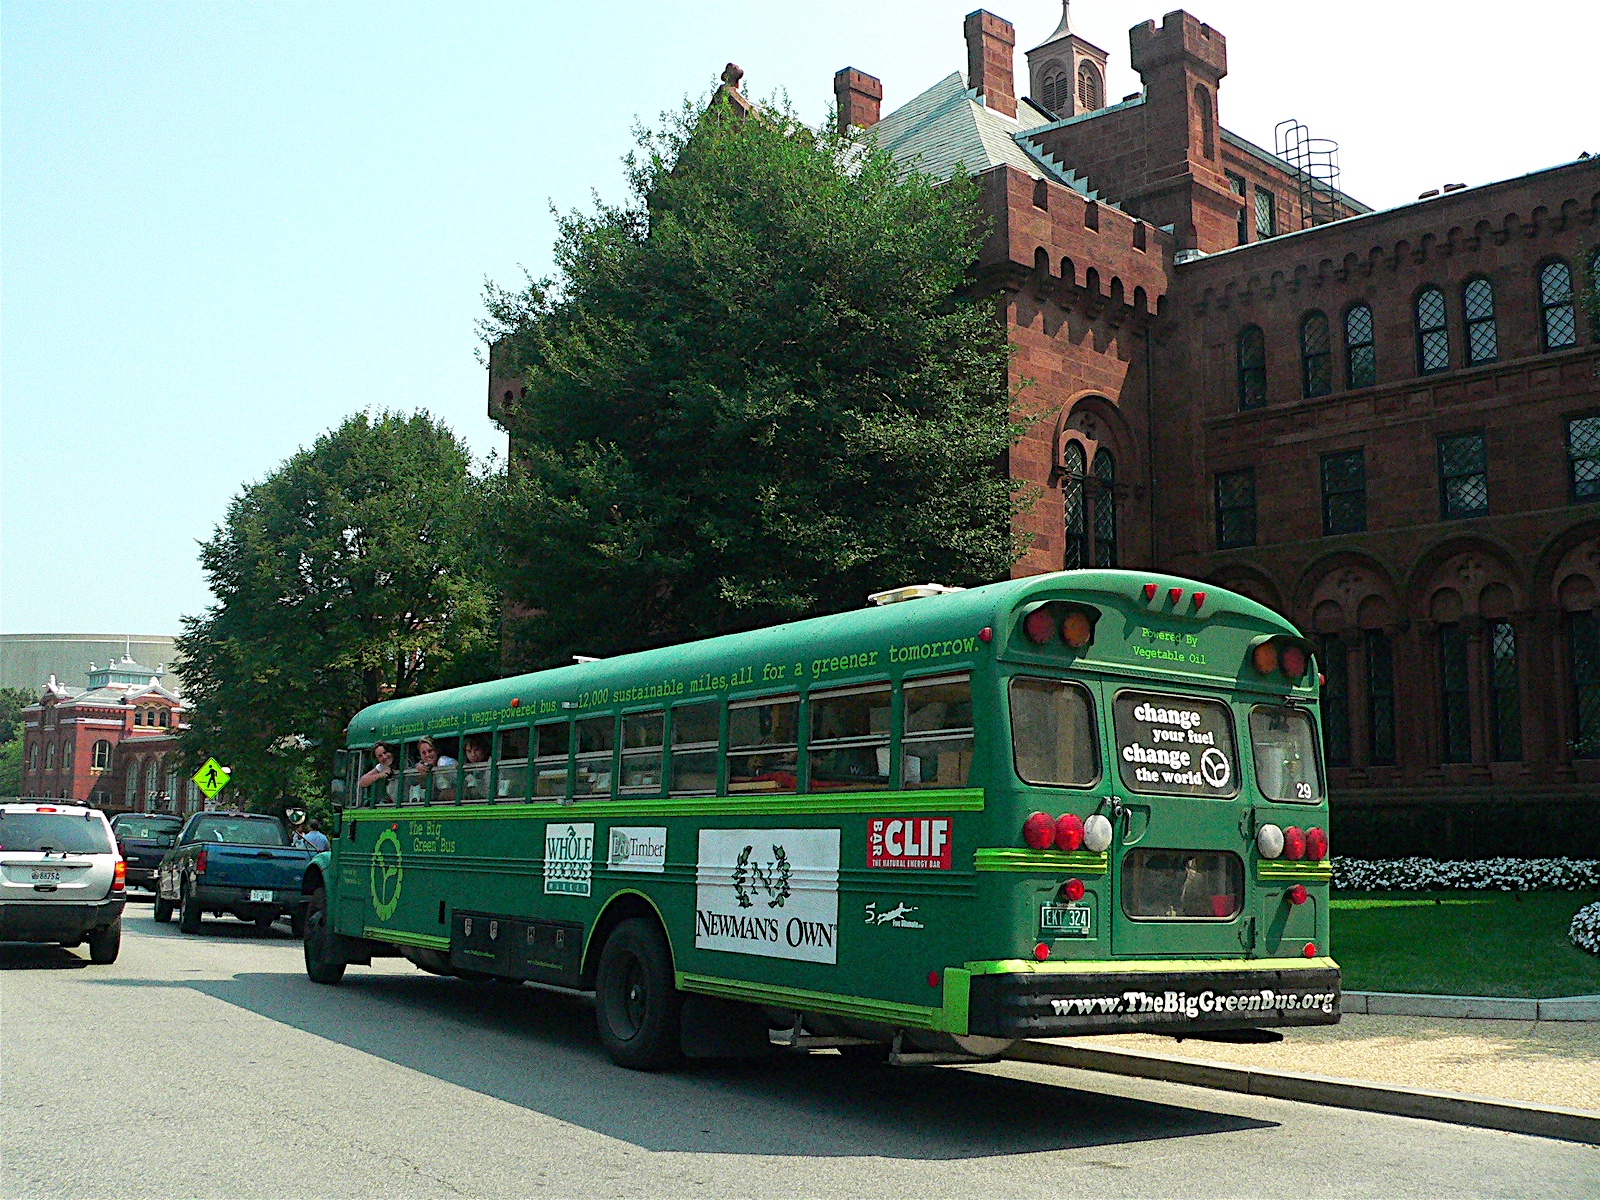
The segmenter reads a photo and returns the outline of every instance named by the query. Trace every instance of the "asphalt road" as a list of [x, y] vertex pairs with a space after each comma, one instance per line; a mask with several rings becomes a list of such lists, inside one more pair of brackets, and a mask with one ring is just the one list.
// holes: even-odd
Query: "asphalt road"
[[399, 961], [350, 970], [342, 988], [311, 985], [284, 925], [268, 936], [229, 919], [210, 919], [198, 938], [152, 923], [148, 904], [130, 904], [119, 962], [95, 968], [83, 951], [0, 945], [0, 1189], [6, 1197], [571, 1196], [1179, 1196], [1600, 1196], [1600, 1148], [1031, 1065], [855, 1071], [834, 1054], [646, 1075], [614, 1068], [600, 1051], [589, 1009], [580, 998], [430, 977]]

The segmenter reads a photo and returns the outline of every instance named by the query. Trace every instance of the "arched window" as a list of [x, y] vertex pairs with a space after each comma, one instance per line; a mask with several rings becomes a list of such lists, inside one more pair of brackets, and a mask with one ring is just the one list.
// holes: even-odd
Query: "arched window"
[[148, 798], [156, 792], [158, 779], [159, 761], [157, 757], [153, 756], [146, 760], [145, 781], [145, 791]]
[[1237, 367], [1239, 402], [1241, 410], [1258, 408], [1266, 404], [1266, 364], [1264, 335], [1259, 326], [1250, 325], [1241, 331], [1237, 341]]
[[29, 744], [27, 752], [28, 771], [36, 771], [38, 767], [38, 753], [39, 747], [37, 741]]
[[1063, 488], [1065, 537], [1063, 569], [1076, 569], [1088, 565], [1085, 490], [1085, 457], [1082, 445], [1075, 440], [1067, 442], [1063, 457]]
[[1059, 114], [1070, 106], [1070, 78], [1062, 69], [1060, 63], [1052, 62], [1045, 66], [1043, 73], [1042, 92], [1041, 100], [1042, 106], [1053, 114]]
[[1214, 119], [1212, 109], [1210, 95], [1205, 86], [1197, 84], [1194, 91], [1194, 102], [1199, 115], [1202, 151], [1205, 157], [1209, 159], [1215, 158]]
[[164, 708], [159, 711], [158, 721], [161, 728], [168, 728], [170, 717], [169, 710]]
[[1114, 461], [1109, 451], [1102, 449], [1096, 452], [1093, 464], [1095, 487], [1093, 499], [1094, 562], [1097, 567], [1115, 567], [1117, 563], [1117, 529], [1114, 488]]
[[171, 766], [167, 769], [165, 792], [169, 804], [175, 806], [179, 793], [179, 784], [176, 766]]
[[56, 744], [52, 742], [47, 745], [46, 752], [46, 760], [45, 769], [48, 771], [54, 770], [56, 761]]
[[1495, 316], [1493, 287], [1490, 280], [1480, 276], [1468, 280], [1463, 287], [1462, 299], [1468, 363], [1472, 365], [1493, 362], [1497, 357], [1497, 333]]
[[1077, 73], [1077, 94], [1079, 111], [1084, 112], [1093, 111], [1101, 107], [1103, 102], [1103, 87], [1098, 69], [1091, 61], [1081, 61]]
[[112, 746], [110, 742], [102, 739], [95, 742], [93, 749], [92, 764], [94, 770], [100, 771], [109, 770]]
[[139, 773], [139, 763], [136, 759], [128, 764], [125, 776], [125, 803], [131, 807], [135, 800]]
[[1449, 369], [1449, 353], [1444, 292], [1436, 287], [1430, 286], [1418, 294], [1415, 309], [1419, 372], [1426, 375]]
[[1332, 363], [1328, 320], [1322, 311], [1313, 311], [1303, 319], [1301, 330], [1303, 396], [1310, 399], [1331, 393]]
[[1346, 312], [1345, 323], [1347, 387], [1353, 389], [1375, 386], [1376, 381], [1373, 313], [1366, 303], [1357, 303]]
[[1576, 342], [1576, 326], [1571, 271], [1565, 262], [1557, 260], [1545, 264], [1540, 271], [1539, 279], [1543, 342], [1546, 351], [1573, 346]]

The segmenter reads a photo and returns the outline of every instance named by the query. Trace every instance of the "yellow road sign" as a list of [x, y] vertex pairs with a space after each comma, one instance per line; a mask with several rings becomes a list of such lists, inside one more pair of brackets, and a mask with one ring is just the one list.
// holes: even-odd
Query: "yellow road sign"
[[208, 800], [213, 799], [230, 781], [230, 772], [213, 758], [209, 758], [192, 778]]

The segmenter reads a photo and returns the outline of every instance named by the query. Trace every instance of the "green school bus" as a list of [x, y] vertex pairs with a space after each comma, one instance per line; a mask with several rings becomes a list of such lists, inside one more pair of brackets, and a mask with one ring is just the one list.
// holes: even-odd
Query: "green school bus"
[[376, 704], [355, 715], [333, 793], [340, 810], [331, 850], [315, 859], [306, 878], [305, 961], [314, 981], [337, 984], [348, 966], [399, 954], [430, 973], [592, 990], [603, 1048], [621, 1065], [653, 1069], [687, 1056], [743, 1055], [785, 1045], [909, 1063], [994, 1058], [1018, 1039], [1134, 1031], [1235, 1040], [1271, 1039], [1268, 1028], [1339, 1021], [1339, 969], [1329, 954], [1327, 805], [1313, 647], [1279, 616], [1245, 597], [1178, 577], [1084, 569], [965, 589], [903, 588], [860, 610]]

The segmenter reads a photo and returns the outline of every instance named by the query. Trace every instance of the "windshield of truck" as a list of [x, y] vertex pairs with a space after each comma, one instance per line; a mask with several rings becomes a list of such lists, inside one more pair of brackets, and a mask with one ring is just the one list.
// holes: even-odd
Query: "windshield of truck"
[[1317, 802], [1322, 798], [1323, 790], [1316, 748], [1315, 731], [1309, 714], [1304, 710], [1278, 706], [1258, 706], [1251, 711], [1249, 721], [1257, 784], [1264, 797], [1279, 801]]
[[197, 820], [190, 836], [190, 841], [261, 846], [284, 846], [288, 844], [283, 827], [277, 820], [269, 817], [237, 817], [207, 816]]
[[1125, 691], [1118, 693], [1112, 708], [1119, 772], [1123, 785], [1135, 793], [1227, 799], [1238, 792], [1237, 756], [1228, 706], [1213, 700], [1168, 694]]
[[0, 852], [35, 852], [112, 853], [112, 847], [104, 822], [97, 816], [87, 818], [80, 814], [6, 812], [0, 819]]
[[181, 825], [181, 820], [169, 817], [138, 815], [123, 815], [113, 821], [113, 832], [119, 840], [148, 840], [170, 847]]

